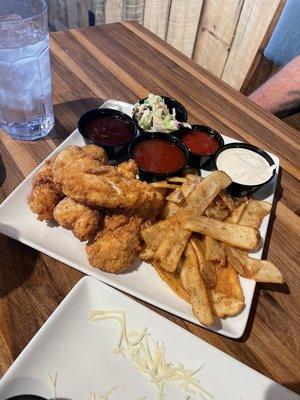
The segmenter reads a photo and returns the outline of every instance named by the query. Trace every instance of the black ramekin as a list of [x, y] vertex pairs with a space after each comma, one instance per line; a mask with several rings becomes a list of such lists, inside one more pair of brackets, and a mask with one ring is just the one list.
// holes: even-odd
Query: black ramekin
[[[270, 182], [274, 177], [276, 173], [276, 169], [274, 169], [271, 177], [266, 181], [260, 184], [254, 185], [249, 185], [241, 184], [236, 182], [232, 182], [227, 189], [230, 195], [237, 197], [242, 197], [253, 194], [263, 186]], [[260, 155], [266, 159], [270, 166], [276, 165], [275, 164], [274, 160], [262, 149], [250, 144], [243, 143], [239, 143], [235, 142], [236, 143], [231, 143], [224, 146], [216, 152], [214, 159], [215, 169], [217, 169], [217, 159], [219, 154], [224, 151], [231, 148], [243, 148], [254, 152]]]
[[135, 138], [130, 144], [128, 149], [129, 157], [132, 159], [134, 159], [133, 155], [134, 147], [139, 143], [146, 140], [159, 139], [165, 140], [177, 145], [182, 151], [185, 157], [185, 162], [183, 166], [178, 169], [171, 172], [165, 173], [158, 173], [147, 170], [140, 167], [137, 162], [138, 168], [139, 179], [150, 182], [157, 180], [162, 180], [169, 176], [181, 176], [182, 172], [187, 165], [189, 153], [187, 146], [182, 142], [175, 137], [171, 135], [164, 133], [149, 133], [146, 135], [141, 135]]
[[[176, 99], [164, 96], [159, 96], [164, 100], [166, 105], [170, 112], [171, 114], [172, 112], [173, 107], [174, 108], [176, 112], [176, 120], [180, 122], [186, 122], [188, 117], [187, 111], [185, 107], [179, 102]], [[151, 133], [161, 133], [159, 132], [150, 132], [146, 130], [143, 129], [138, 125], [139, 129], [141, 135], [145, 134], [149, 135]], [[181, 131], [181, 128], [177, 130], [169, 133], [176, 135]], [[141, 104], [148, 98], [144, 98], [144, 99], [139, 100], [140, 105]], [[160, 132], [164, 134], [166, 133], [164, 132]], [[139, 123], [136, 121], [137, 124]]]
[[26, 395], [19, 395], [8, 398], [7, 400], [47, 400], [43, 397], [42, 397], [34, 395], [28, 395], [24, 394]]
[[[108, 157], [109, 161], [116, 161], [122, 158], [127, 154], [129, 143], [137, 136], [138, 132], [138, 127], [136, 122], [131, 117], [124, 113], [120, 111], [106, 108], [97, 109], [91, 110], [82, 115], [78, 121], [78, 129], [80, 133], [83, 137], [86, 142], [90, 144], [95, 144], [100, 146], [105, 149]], [[132, 139], [128, 140], [117, 145], [112, 145], [97, 143], [91, 139], [88, 138], [85, 128], [92, 121], [102, 117], [117, 117], [122, 120], [130, 124], [132, 131]]]
[[[189, 148], [189, 157], [188, 164], [196, 168], [200, 168], [204, 170], [210, 171], [215, 169], [214, 158], [215, 152], [208, 155], [207, 154], [203, 155], [198, 154], [194, 153]], [[212, 136], [217, 140], [219, 144], [219, 148], [217, 151], [224, 146], [224, 140], [220, 133], [210, 127], [202, 125], [194, 124], [196, 125], [192, 125], [191, 124], [192, 128], [182, 128], [180, 135], [181, 140], [183, 141], [185, 135], [193, 131], [200, 131], [205, 132]]]

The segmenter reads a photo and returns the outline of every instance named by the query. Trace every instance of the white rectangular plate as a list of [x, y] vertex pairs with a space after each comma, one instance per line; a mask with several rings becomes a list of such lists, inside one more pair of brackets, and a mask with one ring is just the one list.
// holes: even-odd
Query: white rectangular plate
[[[39, 222], [27, 204], [27, 198], [31, 190], [33, 176], [41, 167], [43, 163], [30, 174], [0, 206], [0, 232], [34, 248], [66, 264], [130, 294], [191, 322], [200, 324], [194, 316], [190, 305], [174, 294], [171, 290], [158, 276], [152, 267], [144, 262], [136, 262], [134, 266], [124, 273], [118, 274], [111, 274], [91, 267], [88, 262], [85, 251], [85, 244], [76, 239], [70, 231], [58, 226], [50, 226], [45, 222]], [[234, 338], [241, 337], [245, 329], [250, 310], [256, 282], [240, 278], [245, 298], [246, 307], [237, 317], [220, 320], [216, 320], [216, 324], [209, 329], [223, 335]], [[256, 197], [272, 203], [276, 184], [279, 165], [279, 159], [274, 155], [269, 153], [276, 163], [277, 169], [276, 176], [264, 189], [257, 193]], [[77, 129], [47, 158], [50, 158], [67, 146], [72, 145], [83, 146], [85, 142]], [[132, 105], [122, 102], [110, 100], [101, 106], [104, 107], [117, 108], [130, 115], [132, 111]], [[263, 221], [260, 231], [264, 242], [266, 236], [269, 219], [268, 215]], [[261, 258], [263, 247], [257, 252], [252, 254], [253, 257]], [[223, 135], [225, 143], [236, 141]], [[203, 176], [207, 175], [207, 172], [203, 171]]]
[[[164, 342], [166, 361], [184, 364], [186, 368], [193, 369], [204, 364], [197, 376], [200, 384], [213, 395], [215, 400], [294, 400], [300, 397], [241, 363], [143, 306], [123, 294], [91, 277], [85, 277], [76, 285], [17, 359], [0, 382], [0, 398], [5, 399], [11, 396], [25, 393], [43, 396], [48, 399], [54, 399], [53, 387], [48, 374], [54, 376], [57, 372], [56, 399], [88, 400], [91, 392], [97, 394], [97, 399], [105, 394], [115, 385], [120, 385], [118, 389], [109, 396], [109, 400], [136, 400], [144, 397], [148, 400], [156, 399], [156, 388], [149, 384], [146, 376], [138, 372], [129, 359], [119, 354], [114, 356], [111, 351], [116, 345], [119, 336], [119, 326], [117, 322], [110, 320], [93, 322], [88, 319], [88, 314], [91, 309], [112, 310], [121, 310], [125, 312], [128, 330], [140, 330], [147, 327], [150, 334], [149, 341], [159, 340]], [[165, 390], [165, 399], [187, 399], [183, 391], [171, 382]], [[191, 395], [190, 400], [202, 398]]]

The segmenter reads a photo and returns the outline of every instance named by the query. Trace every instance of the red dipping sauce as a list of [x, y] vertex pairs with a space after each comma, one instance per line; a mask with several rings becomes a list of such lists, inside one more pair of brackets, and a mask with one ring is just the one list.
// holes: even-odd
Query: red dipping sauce
[[157, 138], [150, 138], [142, 141], [138, 143], [134, 146], [132, 155], [138, 166], [143, 169], [150, 172], [157, 173], [169, 173], [174, 172], [179, 170], [184, 166], [186, 162], [186, 158], [184, 153], [182, 149], [177, 145], [168, 140], [165, 140]]
[[199, 155], [207, 155], [214, 154], [220, 147], [220, 145], [216, 138], [210, 134], [206, 132], [198, 130], [193, 130], [185, 134], [182, 140], [187, 146], [192, 153]]
[[132, 127], [130, 123], [119, 118], [115, 116], [104, 116], [96, 119], [90, 122], [85, 128], [87, 138], [93, 142], [98, 145], [110, 145], [114, 146], [123, 144], [132, 140], [134, 135]]

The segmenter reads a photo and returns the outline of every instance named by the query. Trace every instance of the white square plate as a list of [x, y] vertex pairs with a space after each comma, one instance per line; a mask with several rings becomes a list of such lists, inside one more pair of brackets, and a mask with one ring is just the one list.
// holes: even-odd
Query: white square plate
[[[85, 251], [85, 244], [77, 240], [70, 231], [58, 226], [50, 226], [45, 222], [39, 222], [27, 204], [27, 198], [31, 190], [33, 176], [41, 167], [43, 163], [28, 176], [0, 206], [0, 232], [32, 247], [68, 265], [126, 292], [149, 303], [196, 324], [200, 324], [194, 316], [190, 305], [174, 294], [171, 290], [158, 276], [152, 267], [144, 262], [138, 262], [129, 270], [120, 274], [111, 274], [94, 268], [89, 265]], [[256, 282], [241, 278], [241, 283], [245, 298], [246, 307], [237, 317], [221, 320], [217, 320], [214, 326], [208, 329], [229, 337], [236, 338], [241, 337], [245, 329], [250, 310]], [[269, 153], [275, 162], [277, 168], [276, 175], [272, 181], [256, 194], [256, 197], [272, 203], [278, 175], [279, 161], [275, 155]], [[72, 145], [83, 146], [85, 142], [77, 129], [47, 158], [50, 158], [67, 146]], [[116, 108], [131, 115], [133, 105], [109, 99], [102, 107]], [[263, 241], [265, 240], [269, 219], [269, 215], [263, 221], [260, 231]], [[257, 252], [252, 254], [253, 257], [261, 258], [263, 247]], [[225, 143], [236, 141], [223, 135]], [[207, 175], [207, 172], [203, 171], [203, 176]]]
[[[131, 361], [120, 354], [114, 356], [111, 351], [116, 345], [119, 335], [119, 323], [111, 320], [91, 322], [88, 318], [88, 314], [91, 309], [112, 310], [121, 310], [125, 312], [128, 330], [140, 330], [147, 327], [150, 334], [149, 343], [155, 340], [164, 341], [166, 361], [176, 364], [182, 362], [189, 370], [204, 365], [197, 375], [198, 382], [214, 396], [214, 400], [294, 400], [300, 397], [241, 363], [143, 306], [116, 290], [90, 277], [85, 277], [76, 285], [13, 364], [1, 381], [0, 386], [0, 398], [4, 400], [11, 396], [28, 393], [53, 399], [54, 393], [48, 373], [54, 377], [57, 372], [56, 394], [57, 399], [72, 400], [88, 400], [91, 392], [97, 395], [97, 399], [105, 394], [115, 385], [119, 385], [118, 389], [109, 396], [109, 400], [136, 400], [144, 397], [148, 400], [156, 400], [156, 388], [148, 383], [147, 377], [136, 370]], [[183, 390], [171, 382], [165, 390], [165, 400], [186, 399]], [[192, 395], [189, 400], [199, 399], [202, 397]]]

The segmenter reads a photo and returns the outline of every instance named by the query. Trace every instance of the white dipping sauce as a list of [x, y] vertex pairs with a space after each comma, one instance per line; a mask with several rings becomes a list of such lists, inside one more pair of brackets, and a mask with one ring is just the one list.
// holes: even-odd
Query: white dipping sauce
[[222, 151], [217, 158], [216, 163], [218, 170], [222, 170], [228, 174], [234, 182], [246, 185], [257, 185], [265, 182], [271, 178], [274, 168], [269, 164], [265, 158], [257, 153], [247, 149], [241, 148], [229, 148], [229, 149]]

